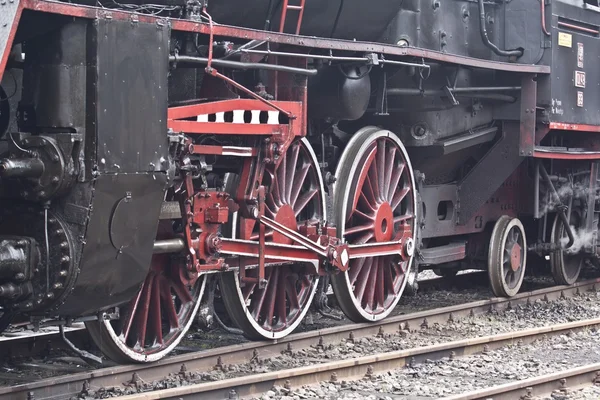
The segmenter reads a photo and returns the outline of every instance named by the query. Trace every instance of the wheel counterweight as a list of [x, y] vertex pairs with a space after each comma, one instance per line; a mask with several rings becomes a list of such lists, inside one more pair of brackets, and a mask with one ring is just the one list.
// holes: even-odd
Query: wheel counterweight
[[[286, 336], [296, 328], [308, 310], [317, 288], [319, 276], [314, 274], [314, 266], [300, 263], [266, 267], [264, 285], [247, 282], [241, 284], [239, 271], [222, 274], [220, 280], [220, 289], [227, 312], [235, 323], [251, 339], [276, 339]], [[306, 138], [293, 142], [281, 163], [272, 174], [266, 174], [263, 184], [270, 187], [265, 199], [265, 215], [290, 229], [298, 231], [298, 227], [304, 225], [313, 226], [326, 219], [325, 195], [323, 181], [317, 159]], [[233, 217], [234, 223], [232, 229], [233, 235], [244, 239], [257, 241], [259, 237], [259, 226], [256, 222], [244, 238], [239, 228], [243, 222]], [[281, 234], [265, 229], [265, 240], [269, 242], [291, 244], [290, 240]], [[258, 277], [258, 268], [245, 270], [246, 277], [252, 279]]]
[[[153, 362], [162, 358], [173, 350], [187, 333], [197, 312], [205, 287], [205, 276], [201, 276], [193, 282], [186, 279], [187, 262], [185, 256], [180, 254], [153, 254], [149, 273], [137, 295], [130, 302], [120, 309], [120, 318], [116, 320], [106, 320], [86, 322], [86, 326], [94, 342], [106, 356], [119, 363], [138, 362]], [[176, 237], [173, 227], [174, 220], [161, 220], [158, 227], [157, 240], [171, 239]]]
[[[349, 142], [341, 158], [336, 171], [336, 183], [334, 191], [334, 206], [336, 210], [336, 224], [338, 237], [351, 244], [363, 244], [393, 241], [410, 235], [408, 242], [415, 243], [416, 190], [413, 171], [406, 151], [399, 138], [391, 132], [368, 126], [356, 133]], [[355, 322], [383, 320], [392, 311], [398, 302], [406, 285], [414, 253], [410, 250], [404, 258], [399, 255], [376, 256], [351, 260], [348, 271], [332, 275], [332, 285], [339, 304], [347, 316]]]
[[494, 295], [501, 297], [511, 297], [517, 294], [522, 284], [525, 273], [527, 250], [527, 246], [524, 227], [519, 219], [506, 216], [502, 216], [496, 223], [493, 229], [489, 247], [488, 262], [488, 272], [491, 285]]

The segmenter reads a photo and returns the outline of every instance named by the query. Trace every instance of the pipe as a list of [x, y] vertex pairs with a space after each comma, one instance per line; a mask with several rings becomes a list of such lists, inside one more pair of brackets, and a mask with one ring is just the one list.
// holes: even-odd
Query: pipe
[[[461, 97], [476, 97], [484, 99], [497, 100], [511, 103], [516, 101], [516, 97], [497, 93], [499, 91], [517, 91], [521, 89], [518, 87], [509, 87], [487, 88], [483, 87], [481, 88], [463, 88], [449, 89], [451, 93]], [[446, 92], [442, 90], [423, 90], [408, 88], [394, 88], [386, 90], [386, 93], [390, 96], [447, 96]]]
[[550, 32], [547, 30], [546, 23], [545, 3], [545, 0], [540, 0], [541, 6], [541, 11], [542, 27], [543, 33], [547, 36], [551, 36]]
[[179, 237], [174, 239], [160, 240], [154, 242], [153, 254], [160, 254], [175, 253], [183, 251], [186, 247], [185, 241]]
[[500, 49], [494, 44], [490, 41], [487, 33], [486, 26], [485, 10], [484, 5], [484, 0], [478, 0], [480, 16], [480, 34], [483, 41], [485, 45], [489, 48], [496, 54], [500, 56], [513, 57], [521, 57], [523, 54], [523, 50], [519, 49], [509, 50], [504, 50]]
[[[218, 59], [211, 60], [211, 65], [230, 68], [246, 70], [253, 69], [259, 69], [293, 73], [303, 75], [312, 76], [317, 75], [318, 71], [315, 69], [305, 69], [272, 64], [258, 63], [248, 63]], [[208, 65], [208, 58], [201, 57], [185, 56], [174, 55], [169, 57], [169, 61], [173, 63], [178, 63], [202, 65]]]
[[0, 162], [0, 177], [7, 178], [39, 178], [44, 172], [45, 167], [43, 162], [39, 159], [35, 158], [28, 158], [24, 159], [5, 159]]
[[562, 203], [558, 194], [545, 168], [543, 164], [539, 164], [540, 169], [540, 173], [546, 182], [552, 193], [555, 197], [558, 204], [558, 213], [560, 218], [563, 223], [563, 226], [569, 238], [569, 241], [563, 250], [570, 248], [574, 243], [575, 239], [568, 220], [565, 214], [565, 207]]

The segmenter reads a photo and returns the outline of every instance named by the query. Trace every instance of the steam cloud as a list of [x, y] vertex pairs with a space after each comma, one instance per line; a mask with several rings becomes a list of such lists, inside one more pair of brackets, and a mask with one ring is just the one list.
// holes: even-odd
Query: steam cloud
[[[545, 196], [540, 196], [540, 216], [543, 216], [550, 212], [557, 211], [557, 206], [562, 203], [568, 205], [570, 198], [589, 198], [590, 190], [589, 186], [578, 182], [576, 183], [567, 182], [560, 185], [555, 185], [556, 190], [560, 199], [560, 204], [557, 200], [554, 195], [548, 192]], [[578, 253], [590, 246], [594, 245], [595, 234], [596, 230], [587, 230], [583, 228], [577, 228], [571, 224], [571, 228], [575, 240], [572, 246], [564, 251], [567, 255], [573, 255]], [[569, 239], [564, 232], [564, 236], [560, 241], [562, 246], [567, 246]], [[594, 198], [597, 202], [600, 198], [598, 191], [594, 190]]]

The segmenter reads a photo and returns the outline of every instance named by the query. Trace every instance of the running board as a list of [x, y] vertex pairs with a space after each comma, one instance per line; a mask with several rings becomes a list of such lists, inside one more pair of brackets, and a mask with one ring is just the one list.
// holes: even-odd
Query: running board
[[543, 146], [534, 146], [533, 158], [560, 159], [597, 160], [600, 160], [600, 151], [590, 151], [586, 149], [578, 148], [555, 147]]
[[423, 249], [420, 250], [421, 259], [420, 264], [425, 265], [436, 265], [454, 261], [458, 261], [464, 259], [466, 256], [466, 242], [457, 242], [442, 246]]

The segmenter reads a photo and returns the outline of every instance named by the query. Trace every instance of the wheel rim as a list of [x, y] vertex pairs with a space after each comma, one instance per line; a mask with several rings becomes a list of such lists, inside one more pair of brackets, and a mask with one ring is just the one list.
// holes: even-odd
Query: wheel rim
[[[579, 276], [585, 257], [581, 254], [571, 253], [568, 248], [566, 251], [561, 250], [554, 252], [550, 255], [550, 264], [554, 280], [557, 284], [570, 285], [576, 282]], [[566, 232], [565, 227], [559, 215], [557, 213], [552, 228], [552, 242], [558, 244], [568, 244], [568, 236]], [[571, 213], [570, 224], [576, 232], [581, 226], [583, 221], [581, 215], [578, 211], [575, 210]]]
[[523, 224], [517, 219], [512, 219], [505, 216], [498, 220], [493, 230], [490, 245], [488, 267], [491, 284], [495, 295], [505, 297], [511, 297], [517, 294], [521, 286], [524, 276], [526, 264], [527, 250], [526, 239]]
[[[105, 355], [117, 362], [154, 362], [164, 357], [176, 347], [189, 329], [197, 312], [205, 287], [205, 277], [201, 276], [191, 284], [180, 276], [187, 267], [185, 258], [181, 255], [163, 254], [155, 254], [152, 258], [149, 272], [137, 295], [120, 310], [120, 319], [111, 321], [107, 320], [88, 322], [88, 329], [95, 342]], [[173, 230], [173, 222], [166, 220], [159, 223], [157, 240], [169, 239], [176, 236]]]
[[[301, 263], [274, 267], [266, 267], [265, 272], [266, 285], [262, 289], [255, 283], [247, 283], [241, 287], [238, 271], [221, 275], [221, 289], [225, 306], [231, 318], [244, 332], [249, 338], [260, 339], [265, 338], [274, 339], [286, 336], [296, 328], [308, 310], [317, 288], [319, 277], [310, 271], [315, 267]], [[270, 182], [271, 189], [265, 200], [265, 215], [297, 232], [299, 226], [307, 224], [310, 226], [326, 219], [325, 203], [323, 182], [317, 159], [305, 138], [293, 143], [279, 166], [272, 175], [267, 176], [264, 183]], [[239, 232], [237, 218], [234, 217], [233, 235], [245, 239], [258, 240], [258, 224], [242, 220], [253, 225], [244, 235]], [[265, 238], [267, 242], [290, 244], [290, 240], [279, 234], [266, 229]], [[258, 274], [257, 268], [246, 270], [246, 277], [256, 278]]]
[[[356, 133], [349, 143], [338, 165], [336, 173], [337, 180], [335, 190], [336, 224], [339, 237], [351, 244], [359, 244], [383, 242], [397, 240], [408, 232], [413, 241], [416, 237], [414, 228], [416, 196], [413, 171], [406, 150], [398, 138], [393, 133], [373, 128], [366, 128]], [[351, 260], [348, 271], [332, 276], [332, 283], [339, 303], [348, 317], [356, 321], [364, 320], [373, 321], [385, 318], [397, 304], [406, 285], [413, 256], [403, 260], [398, 256], [379, 256], [361, 259]]]

